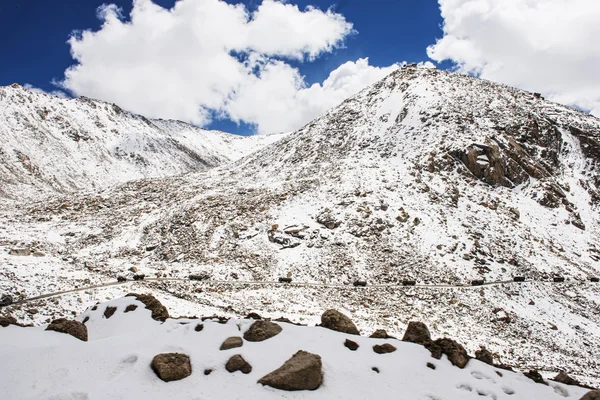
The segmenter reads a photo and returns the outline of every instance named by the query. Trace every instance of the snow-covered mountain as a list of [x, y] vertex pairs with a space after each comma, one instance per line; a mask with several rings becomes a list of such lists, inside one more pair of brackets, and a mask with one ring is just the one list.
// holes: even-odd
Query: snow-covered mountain
[[[45, 292], [112, 281], [116, 275], [132, 276], [131, 266], [147, 276], [186, 278], [190, 274], [204, 274], [212, 282], [162, 281], [135, 283], [165, 297], [171, 308], [184, 315], [217, 312], [233, 316], [254, 309], [269, 317], [286, 316], [313, 324], [322, 310], [331, 307], [348, 311], [362, 330], [380, 326], [397, 335], [416, 314], [438, 335], [454, 336], [472, 351], [485, 343], [504, 364], [550, 371], [563, 369], [589, 383], [600, 383], [600, 316], [598, 285], [589, 279], [600, 274], [600, 143], [600, 119], [545, 100], [538, 95], [462, 75], [435, 70], [405, 67], [351, 98], [308, 125], [277, 142], [228, 165], [172, 178], [136, 181], [96, 195], [65, 196], [2, 211], [0, 234], [6, 249], [20, 247], [44, 253], [45, 258], [0, 254], [0, 290], [22, 298]], [[81, 312], [89, 302], [123, 295], [126, 288], [114, 285], [10, 309], [19, 319], [38, 323], [65, 311]], [[529, 282], [464, 288], [473, 280], [505, 282], [516, 276], [525, 276]], [[313, 284], [278, 286], [269, 283], [289, 274], [296, 281]], [[396, 284], [413, 279], [424, 287], [375, 286]], [[552, 284], [552, 277], [565, 277], [565, 283]], [[368, 282], [366, 288], [351, 285], [359, 280]]]
[[[469, 360], [460, 345], [450, 339], [432, 341], [423, 330], [405, 336], [404, 341], [387, 337], [381, 330], [372, 338], [349, 333], [353, 321], [339, 321], [319, 327], [296, 326], [290, 322], [243, 319], [203, 318], [168, 319], [168, 311], [153, 298], [131, 296], [96, 305], [72, 321], [64, 319], [39, 327], [0, 326], [0, 382], [6, 399], [182, 399], [356, 399], [465, 400], [469, 399], [524, 400], [581, 399], [589, 390], [572, 384], [568, 377], [558, 379], [561, 383], [532, 374], [528, 376], [492, 365], [483, 357]], [[439, 356], [431, 350], [432, 346], [441, 350]], [[334, 314], [330, 309], [323, 316]]]
[[129, 113], [115, 105], [86, 98], [66, 99], [26, 89], [17, 85], [0, 88], [0, 196], [18, 199], [52, 193], [67, 193], [79, 190], [101, 190], [115, 184], [141, 178], [170, 176], [213, 167], [235, 160], [279, 139], [283, 135], [267, 135], [244, 137], [216, 131], [207, 131], [178, 121], [150, 120], [142, 116]]

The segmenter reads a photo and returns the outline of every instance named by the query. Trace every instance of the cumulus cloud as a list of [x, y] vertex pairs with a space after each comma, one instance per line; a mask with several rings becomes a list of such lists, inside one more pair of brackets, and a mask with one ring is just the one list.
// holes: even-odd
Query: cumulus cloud
[[398, 64], [382, 68], [369, 65], [368, 58], [363, 58], [354, 62], [350, 61], [343, 64], [333, 71], [323, 83], [316, 83], [310, 86], [306, 85], [299, 71], [280, 61], [269, 61], [261, 70], [260, 75], [251, 77], [243, 83], [225, 106], [228, 116], [235, 121], [243, 121], [256, 124], [261, 132], [270, 132], [295, 129], [310, 121], [328, 109], [335, 106], [364, 88], [381, 79], [399, 67]]
[[61, 86], [73, 93], [117, 103], [125, 108], [151, 117], [174, 118], [200, 125], [208, 124], [214, 114], [255, 124], [261, 132], [291, 130], [383, 76], [394, 67], [380, 69], [369, 65], [366, 59], [344, 64], [332, 73], [324, 83], [308, 87], [299, 71], [288, 64], [290, 60], [309, 62], [322, 54], [343, 46], [344, 39], [355, 31], [342, 15], [309, 7], [303, 10], [294, 5], [274, 0], [263, 0], [256, 10], [251, 12], [242, 5], [232, 5], [220, 0], [178, 0], [172, 9], [165, 9], [149, 0], [135, 0], [130, 16], [126, 20], [116, 5], [105, 5], [97, 10], [103, 26], [97, 31], [76, 32], [68, 41], [76, 64], [66, 70]]
[[461, 71], [478, 75], [483, 78], [504, 83], [532, 91], [541, 92], [554, 101], [580, 107], [600, 117], [600, 46], [596, 45], [600, 32], [600, 1], [593, 0], [438, 0], [444, 22], [443, 28], [444, 36], [428, 49], [428, 56], [435, 61], [452, 60]]

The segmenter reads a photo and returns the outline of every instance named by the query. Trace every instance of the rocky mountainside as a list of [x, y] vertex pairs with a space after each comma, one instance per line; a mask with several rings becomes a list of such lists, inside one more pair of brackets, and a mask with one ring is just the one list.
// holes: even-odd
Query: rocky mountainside
[[25, 89], [16, 84], [8, 87], [0, 87], [0, 196], [17, 199], [53, 193], [68, 193], [79, 190], [101, 190], [115, 184], [142, 178], [170, 176], [213, 167], [232, 161], [279, 139], [282, 135], [243, 137], [216, 131], [206, 131], [178, 121], [152, 120], [124, 111], [116, 105], [85, 98], [65, 99]]
[[[291, 135], [230, 165], [172, 178], [131, 182], [97, 195], [65, 196], [2, 211], [3, 224], [0, 228], [6, 251], [0, 255], [2, 281], [0, 289], [19, 298], [59, 289], [105, 282], [117, 275], [132, 276], [130, 269], [151, 276], [186, 278], [191, 273], [212, 281], [201, 285], [180, 280], [136, 283], [165, 296], [178, 312], [219, 312], [235, 316], [253, 308], [275, 317], [282, 315], [313, 322], [323, 308], [335, 307], [350, 312], [361, 328], [382, 327], [395, 334], [417, 315], [437, 334], [458, 338], [471, 351], [486, 343], [502, 362], [527, 368], [564, 369], [588, 383], [600, 382], [600, 368], [596, 357], [600, 349], [600, 301], [597, 284], [588, 279], [600, 275], [600, 158], [600, 119], [545, 100], [541, 96], [466, 76], [435, 70], [406, 67], [368, 88]], [[31, 304], [36, 311], [43, 305], [53, 313], [30, 313], [25, 306], [10, 310], [23, 320], [40, 322], [65, 311], [80, 312], [87, 301], [123, 295], [123, 287], [109, 287]], [[516, 276], [527, 277], [527, 283], [461, 287], [475, 280], [503, 282]], [[295, 281], [314, 283], [318, 286], [255, 284], [289, 276]], [[9, 250], [17, 247], [46, 254], [42, 257], [10, 255]], [[413, 288], [390, 286], [407, 280], [431, 286]], [[549, 284], [554, 277], [567, 279], [563, 284]], [[367, 288], [351, 286], [356, 281], [366, 282]]]
[[245, 319], [214, 317], [172, 319], [164, 306], [152, 296], [132, 294], [126, 297], [95, 305], [73, 320], [63, 318], [41, 327], [18, 327], [11, 320], [0, 318], [0, 382], [7, 398], [54, 399], [203, 399], [208, 398], [239, 399], [243, 398], [264, 399], [397, 399], [400, 392], [404, 398], [417, 400], [516, 399], [553, 399], [594, 400], [599, 393], [579, 386], [575, 380], [562, 372], [546, 380], [537, 371], [515, 372], [494, 364], [491, 353], [481, 348], [476, 354], [477, 359], [471, 359], [462, 346], [450, 338], [432, 339], [428, 328], [421, 323], [411, 323], [401, 340], [390, 337], [384, 330], [378, 330], [369, 337], [361, 336], [352, 321], [336, 310], [327, 310], [321, 315], [321, 327], [298, 326], [286, 319], [265, 320], [255, 313]]

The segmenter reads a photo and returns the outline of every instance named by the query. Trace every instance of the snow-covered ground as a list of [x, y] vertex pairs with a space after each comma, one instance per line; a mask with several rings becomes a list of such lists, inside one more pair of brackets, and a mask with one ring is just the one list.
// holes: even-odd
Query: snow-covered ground
[[[545, 385], [536, 383], [520, 373], [510, 372], [471, 359], [463, 370], [452, 365], [445, 355], [438, 361], [423, 346], [394, 339], [375, 339], [341, 333], [318, 327], [305, 327], [279, 322], [282, 332], [262, 342], [243, 341], [242, 347], [225, 350], [219, 349], [225, 338], [242, 335], [255, 321], [250, 319], [232, 319], [223, 325], [215, 320], [168, 319], [163, 323], [151, 319], [151, 311], [131, 296], [96, 305], [96, 310], [88, 310], [76, 319], [80, 321], [87, 319], [88, 342], [84, 342], [67, 334], [43, 330], [45, 326], [26, 328], [11, 326], [0, 328], [0, 384], [5, 399], [99, 400], [104, 399], [297, 399], [395, 399], [402, 398], [414, 400], [519, 399], [527, 400], [578, 399], [589, 390], [550, 381]], [[257, 384], [260, 378], [279, 367], [300, 349], [321, 356], [323, 382], [317, 390], [288, 392]], [[163, 353], [178, 353], [190, 356], [192, 374], [182, 380], [165, 382], [159, 379], [150, 366], [154, 356]], [[239, 353], [252, 367], [251, 373], [229, 372], [225, 369], [228, 358]], [[392, 344], [398, 350], [387, 354], [375, 354], [373, 345]], [[361, 346], [354, 352], [343, 346], [347, 338]], [[116, 307], [114, 314], [107, 319], [104, 314], [107, 307]], [[139, 306], [135, 311], [124, 313], [126, 307], [132, 304]], [[196, 330], [198, 324], [204, 325], [201, 331]], [[208, 369], [213, 370], [208, 376], [203, 372]]]
[[[0, 293], [12, 295], [17, 300], [45, 293], [115, 281], [117, 274], [132, 278], [132, 267], [148, 276], [187, 278], [192, 272], [230, 283], [197, 283], [182, 281], [129, 283], [37, 301], [5, 309], [23, 322], [39, 324], [62, 315], [78, 314], [95, 302], [118, 297], [135, 285], [164, 299], [174, 315], [207, 314], [245, 315], [247, 311], [315, 323], [323, 309], [332, 307], [347, 311], [362, 329], [381, 327], [398, 336], [415, 316], [427, 323], [436, 335], [450, 335], [472, 351], [484, 343], [502, 362], [524, 369], [534, 368], [554, 374], [561, 369], [589, 384], [600, 384], [600, 288], [589, 279], [600, 274], [599, 150], [600, 119], [544, 100], [533, 94], [465, 76], [438, 71], [404, 68], [355, 96], [298, 131], [231, 164], [174, 177], [133, 181], [101, 193], [64, 196], [0, 208]], [[504, 281], [521, 275], [534, 282], [476, 288], [390, 288], [373, 286], [413, 279], [422, 284], [468, 285], [471, 280]], [[244, 281], [273, 281], [290, 273], [294, 281], [322, 283], [329, 287], [243, 284]], [[24, 248], [43, 252], [44, 257], [10, 255], [10, 249]], [[367, 280], [367, 288], [353, 288], [353, 281]], [[566, 283], [552, 284], [552, 277], [566, 277]]]

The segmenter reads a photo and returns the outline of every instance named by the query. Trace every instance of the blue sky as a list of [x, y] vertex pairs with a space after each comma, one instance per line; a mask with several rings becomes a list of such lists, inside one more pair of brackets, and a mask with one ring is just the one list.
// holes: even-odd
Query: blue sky
[[[324, 10], [331, 8], [344, 15], [347, 21], [351, 22], [357, 32], [346, 38], [344, 47], [322, 56], [311, 62], [289, 62], [305, 76], [307, 84], [323, 81], [330, 72], [346, 61], [369, 57], [371, 66], [386, 66], [396, 62], [428, 60], [425, 48], [442, 35], [440, 27], [442, 22], [438, 3], [434, 1], [364, 0], [344, 0], [340, 1], [318, 0], [302, 0], [293, 2], [303, 9], [310, 4]], [[52, 91], [57, 88], [51, 82], [63, 79], [64, 70], [74, 63], [66, 41], [74, 30], [99, 29], [102, 22], [96, 17], [96, 9], [105, 2], [96, 0], [63, 0], [59, 1], [35, 0], [0, 0], [0, 16], [5, 23], [0, 24], [0, 54], [11, 55], [6, 58], [0, 71], [0, 85], [8, 85], [14, 82], [27, 83], [47, 91]], [[208, 127], [227, 131], [245, 133], [249, 128], [244, 124], [238, 125], [226, 119], [213, 121]], [[128, 15], [132, 5], [131, 0], [121, 0], [111, 2], [122, 8], [124, 15]], [[158, 4], [169, 9], [174, 4], [174, 0], [153, 0]], [[256, 7], [256, 1], [243, 1], [250, 10]]]
[[[600, 2], [593, 0], [514, 0], [507, 2], [492, 0], [433, 0], [417, 1], [395, 0], [288, 0], [284, 6], [271, 0], [227, 0], [231, 4], [244, 3], [253, 21], [268, 4], [288, 9], [282, 24], [304, 23], [314, 17], [305, 7], [312, 6], [322, 10], [332, 9], [337, 15], [321, 13], [319, 25], [330, 27], [320, 32], [291, 32], [290, 45], [285, 44], [287, 37], [268, 40], [270, 28], [252, 28], [213, 6], [217, 0], [180, 0], [192, 14], [203, 7], [221, 18], [213, 27], [217, 31], [211, 36], [210, 20], [189, 18], [172, 10], [175, 0], [152, 0], [169, 11], [177, 27], [168, 35], [140, 43], [138, 38], [152, 36], [154, 24], [170, 23], [170, 17], [150, 15], [151, 24], [129, 24], [133, 0], [115, 0], [110, 3], [121, 9], [105, 8], [104, 21], [97, 16], [103, 0], [0, 0], [0, 55], [0, 85], [28, 84], [48, 92], [58, 89], [54, 82], [64, 82], [61, 91], [117, 103], [127, 109], [152, 117], [180, 119], [201, 126], [242, 134], [269, 132], [295, 129], [363, 87], [379, 79], [402, 62], [433, 61], [439, 69], [455, 69], [531, 91], [541, 92], [551, 99], [600, 115], [600, 46], [595, 45], [599, 33]], [[259, 31], [258, 38], [241, 45], [243, 55], [233, 64], [215, 62], [221, 55], [209, 44], [227, 33], [228, 24], [239, 24], [231, 30], [233, 36]], [[241, 59], [259, 53], [257, 80], [250, 72], [230, 79], [243, 66]], [[93, 31], [95, 36], [68, 43], [73, 31]], [[200, 22], [206, 25], [197, 39], [187, 38], [180, 33], [195, 30]], [[223, 38], [223, 48], [240, 48], [238, 37]], [[268, 24], [277, 25], [279, 14], [263, 12]], [[170, 55], [146, 58], [156, 48]], [[148, 6], [150, 0], [137, 0], [136, 10]], [[126, 36], [115, 36], [124, 26], [132, 28]], [[71, 46], [78, 48], [79, 56], [74, 59], [70, 54]], [[64, 74], [69, 66], [77, 66], [69, 77]], [[318, 55], [312, 60], [309, 56], [311, 49]], [[173, 57], [172, 63], [164, 62], [167, 57]], [[349, 23], [355, 32], [349, 34]], [[201, 6], [211, 3], [213, 8]]]

